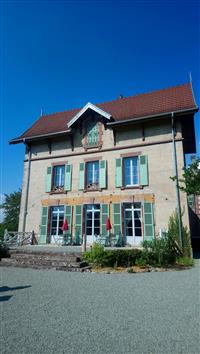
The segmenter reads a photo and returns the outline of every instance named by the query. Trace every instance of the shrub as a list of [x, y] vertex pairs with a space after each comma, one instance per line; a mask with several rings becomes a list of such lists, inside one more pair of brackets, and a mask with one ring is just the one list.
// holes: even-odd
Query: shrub
[[135, 265], [140, 267], [144, 267], [149, 264], [147, 259], [146, 258], [142, 256], [142, 257], [136, 259]]
[[192, 260], [190, 257], [184, 256], [183, 257], [179, 257], [176, 261], [176, 264], [182, 266], [188, 266], [186, 267], [190, 266], [193, 266], [194, 264], [193, 258]]
[[189, 231], [187, 227], [182, 225], [182, 245], [180, 244], [179, 233], [179, 229], [178, 212], [176, 211], [170, 216], [168, 226], [168, 237], [171, 238], [172, 241], [177, 242], [177, 243], [182, 251], [183, 256], [192, 257], [192, 253], [191, 240]]
[[145, 258], [146, 262], [150, 265], [161, 266], [165, 266], [169, 264], [174, 264], [176, 260], [177, 255], [176, 252], [177, 252], [174, 248], [171, 242], [171, 240], [167, 235], [161, 239], [155, 239], [151, 241], [144, 241], [143, 244], [144, 250], [143, 259]]
[[142, 254], [142, 251], [137, 249], [129, 250], [122, 249], [118, 250], [119, 249], [113, 250], [104, 250], [103, 246], [95, 243], [92, 248], [91, 252], [86, 252], [84, 255], [84, 259], [89, 262], [92, 263], [97, 266], [104, 267], [116, 267], [114, 266], [128, 267], [134, 265], [135, 265], [136, 259], [140, 258]]

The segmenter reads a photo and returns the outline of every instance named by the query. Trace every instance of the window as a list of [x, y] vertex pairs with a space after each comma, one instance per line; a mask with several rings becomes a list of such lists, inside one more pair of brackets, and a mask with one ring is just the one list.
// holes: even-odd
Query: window
[[87, 129], [87, 142], [88, 146], [94, 146], [98, 145], [99, 141], [99, 126], [98, 122], [88, 122]]
[[65, 170], [65, 166], [63, 165], [59, 166], [54, 166], [53, 169], [53, 186], [52, 190], [55, 191], [63, 191], [64, 189], [64, 182]]
[[86, 208], [86, 235], [89, 236], [93, 236], [91, 237], [98, 236], [100, 233], [100, 205], [96, 205], [98, 204], [94, 205], [87, 205]]
[[62, 229], [64, 217], [64, 206], [57, 206], [55, 207], [51, 207], [51, 228], [50, 232], [51, 236], [58, 237], [60, 234], [62, 237], [63, 233]]
[[132, 204], [125, 204], [124, 212], [125, 232], [126, 237], [132, 237], [136, 238], [138, 237], [142, 237], [142, 216], [141, 203], [134, 203]]
[[99, 188], [99, 161], [94, 161], [90, 162], [87, 162], [86, 165], [86, 188], [89, 189], [95, 189]]
[[134, 157], [126, 158], [125, 157], [123, 161], [124, 163], [124, 186], [135, 186], [139, 184], [139, 170], [138, 157], [136, 156]]

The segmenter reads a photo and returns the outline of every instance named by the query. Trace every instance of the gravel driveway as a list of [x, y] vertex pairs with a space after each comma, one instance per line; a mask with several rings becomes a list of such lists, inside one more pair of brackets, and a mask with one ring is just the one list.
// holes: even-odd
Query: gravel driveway
[[200, 271], [199, 263], [193, 269], [182, 271], [172, 271], [160, 273], [126, 274], [69, 273], [50, 270], [39, 270], [8, 268], [0, 268], [1, 280], [0, 296], [1, 300], [1, 354], [27, 354], [38, 353], [42, 354], [79, 353], [91, 354], [99, 353], [164, 354], [184, 354], [200, 353], [200, 338], [199, 334], [200, 322]]

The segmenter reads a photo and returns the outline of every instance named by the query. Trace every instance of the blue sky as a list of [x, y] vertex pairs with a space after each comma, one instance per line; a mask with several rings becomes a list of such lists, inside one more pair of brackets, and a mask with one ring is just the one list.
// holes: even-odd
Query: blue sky
[[[19, 189], [22, 183], [24, 150], [23, 145], [8, 146], [8, 140], [18, 136], [31, 125], [39, 116], [42, 107], [44, 114], [82, 106], [89, 101], [94, 103], [115, 99], [121, 94], [127, 96], [184, 83], [190, 79], [188, 73], [192, 71], [194, 94], [199, 105], [199, 87], [200, 73], [198, 64], [199, 60], [199, 10], [197, 1], [145, 1], [4, 1], [0, 3], [1, 25], [1, 64], [0, 68], [1, 108], [1, 188], [0, 193], [9, 193]], [[195, 120], [197, 139], [198, 154], [200, 157], [200, 130], [198, 113]]]

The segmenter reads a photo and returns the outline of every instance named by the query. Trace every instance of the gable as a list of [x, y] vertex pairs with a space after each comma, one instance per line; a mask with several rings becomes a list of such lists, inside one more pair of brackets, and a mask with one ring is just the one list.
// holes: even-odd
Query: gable
[[96, 113], [97, 113], [102, 117], [106, 118], [106, 119], [110, 120], [111, 116], [112, 115], [108, 113], [100, 108], [96, 106], [91, 103], [88, 102], [68, 123], [68, 126], [69, 128], [79, 119], [83, 116], [86, 111], [91, 110]]

